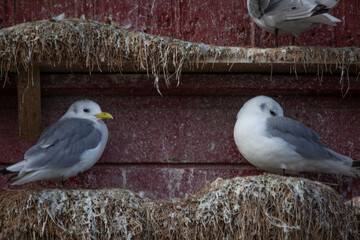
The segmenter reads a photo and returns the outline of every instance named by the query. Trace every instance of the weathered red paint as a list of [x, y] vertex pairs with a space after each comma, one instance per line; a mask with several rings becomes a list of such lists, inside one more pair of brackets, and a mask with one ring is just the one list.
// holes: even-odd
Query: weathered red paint
[[[223, 1], [209, 0], [205, 1], [199, 0], [170, 1], [166, 0], [148, 1], [150, 0], [134, 1], [106, 0], [90, 1], [63, 1], [59, 0], [53, 1], [39, 0], [35, 1], [19, 0], [3, 0], [0, 6], [0, 17], [4, 20], [0, 24], [1, 28], [24, 22], [51, 18], [64, 12], [68, 18], [79, 17], [83, 14], [90, 20], [104, 21], [110, 14], [113, 21], [119, 25], [127, 28], [154, 34], [172, 37], [194, 42], [201, 42], [208, 44], [230, 46], [259, 46], [266, 47], [273, 46], [273, 35], [261, 30], [249, 17], [246, 6], [246, 1], [239, 1], [227, 0]], [[311, 46], [315, 45], [339, 47], [344, 46], [360, 47], [360, 29], [358, 25], [360, 18], [360, 3], [356, 0], [347, 0], [342, 2], [330, 13], [343, 21], [336, 27], [330, 27], [326, 25], [321, 25], [310, 31], [303, 33], [296, 41], [297, 45]], [[279, 45], [288, 45], [291, 40], [291, 36], [279, 38]]]
[[[83, 174], [85, 186], [92, 189], [109, 188], [124, 188], [139, 192], [143, 192], [145, 195], [155, 199], [169, 199], [186, 197], [189, 194], [193, 194], [205, 187], [217, 178], [229, 179], [235, 177], [261, 174], [263, 173], [251, 165], [235, 164], [188, 164], [178, 165], [138, 164], [134, 165], [128, 164], [97, 164]], [[359, 190], [360, 178], [354, 179], [347, 177], [338, 177], [333, 175], [319, 174], [302, 174], [302, 176], [315, 181], [319, 181], [330, 185], [345, 197], [348, 198], [359, 195]], [[20, 186], [12, 186], [6, 183], [7, 177], [2, 176], [0, 179], [0, 192], [9, 189], [30, 188], [28, 187], [43, 188], [63, 188], [61, 182], [38, 181]], [[67, 180], [65, 184], [65, 189], [81, 188], [79, 177], [74, 177]], [[0, 167], [5, 167], [5, 165], [0, 165]]]
[[[85, 185], [89, 188], [124, 188], [139, 192], [143, 192], [148, 196], [155, 198], [162, 198], [167, 199], [184, 197], [188, 194], [192, 194], [208, 185], [212, 181], [219, 177], [226, 179], [241, 176], [254, 175], [260, 172], [253, 167], [248, 165], [238, 164], [239, 165], [220, 164], [174, 164], [135, 164], [98, 164], [83, 174]], [[1, 176], [0, 181], [0, 186], [2, 186], [2, 190], [9, 189], [15, 189], [27, 187], [38, 187], [63, 188], [61, 182], [38, 181], [20, 186], [5, 185], [8, 177]], [[66, 189], [77, 188], [81, 188], [79, 177], [73, 177], [65, 182]], [[0, 165], [1, 168], [6, 165]]]
[[[162, 85], [163, 97], [156, 92], [152, 80], [143, 75], [121, 74], [108, 75], [98, 74], [42, 74], [42, 109], [43, 127], [47, 127], [58, 119], [67, 109], [72, 102], [80, 98], [89, 98], [98, 102], [104, 111], [108, 111], [114, 116], [114, 120], [106, 121], [110, 131], [110, 138], [103, 156], [95, 167], [84, 174], [89, 188], [107, 187], [121, 187], [145, 192], [155, 198], [183, 197], [188, 192], [192, 193], [217, 177], [227, 178], [244, 175], [261, 173], [245, 161], [241, 156], [234, 143], [232, 133], [237, 113], [244, 102], [253, 96], [263, 94], [272, 96], [284, 107], [285, 115], [302, 122], [319, 133], [325, 143], [336, 151], [355, 158], [360, 158], [358, 126], [360, 125], [360, 85], [351, 77], [351, 89], [346, 97], [342, 98], [339, 76], [325, 77], [321, 83], [317, 77], [304, 75], [298, 77], [283, 75], [274, 75], [271, 82], [269, 75], [255, 74], [183, 74], [179, 88], [174, 86], [168, 89]], [[22, 159], [24, 152], [35, 142], [21, 142], [17, 135], [17, 117], [16, 94], [11, 84], [1, 91], [5, 94], [0, 95], [0, 145], [7, 153], [0, 155], [0, 163], [8, 164], [14, 163]], [[335, 188], [345, 196], [360, 195], [359, 179], [339, 178], [329, 175], [307, 174], [307, 178], [338, 184]], [[29, 185], [34, 186], [61, 187], [59, 183], [40, 182]], [[68, 188], [79, 187], [78, 178], [72, 178], [67, 184]], [[4, 186], [6, 178], [0, 176], [0, 186]]]
[[[289, 94], [312, 95], [316, 94], [341, 96], [342, 91], [344, 94], [349, 86], [348, 95], [358, 95], [360, 92], [360, 82], [357, 76], [350, 76], [349, 79], [350, 86], [346, 78], [343, 79], [344, 84], [340, 84], [340, 75], [318, 77], [317, 75], [278, 75], [274, 74], [271, 78], [270, 74], [241, 73], [217, 74], [184, 74], [183, 72], [179, 86], [175, 80], [169, 88], [161, 80], [160, 84], [160, 89], [164, 98], [175, 95], [180, 96], [221, 96], [250, 95], [254, 94], [260, 90], [265, 94]], [[64, 95], [91, 94], [95, 95], [104, 91], [109, 95], [136, 96], [145, 96], [152, 95], [159, 96], [153, 82], [154, 78], [145, 74], [96, 74], [92, 73], [91, 75], [85, 74], [42, 74], [42, 95]]]

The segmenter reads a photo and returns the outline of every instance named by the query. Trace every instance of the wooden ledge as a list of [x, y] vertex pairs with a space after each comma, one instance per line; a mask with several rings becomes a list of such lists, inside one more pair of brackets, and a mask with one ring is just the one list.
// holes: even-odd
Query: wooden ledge
[[[319, 47], [295, 47], [297, 46], [274, 48], [264, 48], [228, 47], [210, 46], [207, 47], [207, 52], [200, 56], [196, 59], [186, 60], [180, 68], [170, 63], [163, 69], [170, 73], [177, 71], [184, 73], [246, 73], [252, 72], [263, 73], [286, 73], [295, 74], [299, 73], [330, 74], [337, 74], [341, 73], [352, 74], [358, 74], [360, 69], [360, 48], [355, 48], [347, 47], [341, 48]], [[91, 67], [84, 64], [73, 64], [70, 66], [64, 62], [55, 65], [44, 62], [35, 63], [39, 66], [40, 71], [46, 73], [57, 72], [112, 73], [144, 73], [151, 72], [151, 69], [142, 69], [133, 61], [124, 59], [121, 65], [121, 69], [116, 67], [110, 67], [106, 64]], [[161, 68], [158, 72], [163, 72]]]

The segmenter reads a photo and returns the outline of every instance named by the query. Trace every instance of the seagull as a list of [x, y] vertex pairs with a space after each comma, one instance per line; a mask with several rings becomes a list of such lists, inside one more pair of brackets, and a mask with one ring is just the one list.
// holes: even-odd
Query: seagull
[[112, 115], [102, 111], [99, 105], [93, 101], [89, 100], [80, 100], [73, 103], [65, 114], [51, 126], [44, 130], [36, 144], [27, 150], [23, 160], [0, 171], [0, 175], [15, 173], [8, 181], [13, 181], [11, 185], [18, 185], [39, 180], [61, 180], [65, 189], [64, 181], [69, 178], [78, 175], [81, 181], [82, 187], [85, 188], [82, 173], [93, 166], [101, 156], [103, 152], [108, 139], [108, 130], [102, 119], [113, 119]]
[[297, 174], [301, 172], [309, 172], [326, 173], [350, 176], [353, 177], [360, 175], [358, 171], [352, 165], [354, 160], [335, 152], [324, 145], [320, 140], [318, 134], [301, 123], [284, 116], [282, 107], [275, 101], [271, 98], [266, 96], [257, 96], [247, 101], [242, 107], [237, 115], [237, 120], [234, 129], [234, 140], [242, 156], [256, 167], [268, 172], [280, 174]]
[[247, 7], [250, 16], [258, 26], [268, 32], [275, 34], [275, 47], [278, 47], [278, 34], [283, 35], [294, 35], [291, 44], [293, 46], [296, 37], [297, 37], [303, 32], [313, 28], [320, 23], [332, 26], [336, 26], [336, 23], [341, 22], [341, 20], [327, 13], [338, 4], [341, 0], [247, 0]]

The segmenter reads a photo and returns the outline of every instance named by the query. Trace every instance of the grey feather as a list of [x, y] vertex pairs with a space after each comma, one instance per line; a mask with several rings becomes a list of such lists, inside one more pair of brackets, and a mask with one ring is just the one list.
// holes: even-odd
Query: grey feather
[[313, 28], [319, 23], [335, 26], [337, 22], [342, 21], [328, 14], [329, 10], [335, 6], [340, 2], [333, 0], [247, 0], [247, 5], [250, 16], [255, 22], [259, 26], [263, 29], [269, 32], [281, 35], [291, 34], [297, 36], [303, 32]]
[[347, 158], [347, 157], [337, 154], [329, 149], [323, 144], [321, 143], [318, 135], [313, 131], [302, 124], [296, 121], [289, 118], [283, 117], [271, 117], [267, 119], [267, 127], [266, 129], [270, 137], [278, 137], [282, 139], [289, 144], [294, 146], [296, 152], [305, 158], [312, 159], [330, 159], [344, 161], [343, 157]]
[[276, 7], [282, 0], [270, 0], [267, 5], [263, 5], [263, 8], [266, 8], [264, 9], [263, 10], [265, 14], [266, 13], [273, 11]]
[[270, 0], [253, 0], [248, 2], [250, 10], [251, 9], [252, 9], [252, 13], [255, 17], [260, 18], [261, 18], [269, 4], [269, 2], [273, 2]]
[[81, 154], [86, 150], [95, 148], [99, 143], [101, 139], [101, 132], [94, 127], [94, 123], [92, 121], [85, 119], [70, 118], [66, 119], [61, 119], [45, 130], [36, 144], [25, 153], [25, 159], [29, 160], [27, 167], [27, 170], [34, 170], [42, 168], [65, 168], [70, 167], [79, 162]]
[[295, 1], [291, 2], [286, 0], [282, 0], [278, 1], [274, 1], [270, 6], [270, 3], [265, 12], [267, 15], [275, 17], [276, 15], [276, 20], [279, 21], [284, 21], [300, 19], [309, 17], [313, 15], [315, 11], [316, 5], [313, 3], [305, 1]]

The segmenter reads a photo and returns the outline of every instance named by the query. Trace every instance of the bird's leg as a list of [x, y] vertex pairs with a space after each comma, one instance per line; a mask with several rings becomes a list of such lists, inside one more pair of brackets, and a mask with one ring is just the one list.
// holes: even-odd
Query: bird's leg
[[285, 176], [285, 169], [282, 169], [282, 176]]
[[83, 189], [85, 189], [85, 186], [82, 174], [82, 172], [79, 172], [78, 175], [80, 179], [81, 183]]
[[276, 27], [275, 32], [275, 43], [274, 47], [278, 47], [278, 30]]
[[295, 37], [294, 35], [290, 44], [290, 46], [294, 46], [295, 42]]
[[63, 188], [65, 189], [65, 181], [63, 180], [61, 180]]

